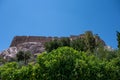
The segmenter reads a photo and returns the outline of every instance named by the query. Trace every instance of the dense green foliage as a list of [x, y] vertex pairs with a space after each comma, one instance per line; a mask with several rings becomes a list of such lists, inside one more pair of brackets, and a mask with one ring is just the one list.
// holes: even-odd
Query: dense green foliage
[[30, 59], [31, 55], [32, 54], [28, 51], [24, 52], [25, 51], [19, 51], [16, 56], [18, 61], [24, 61], [25, 66], [27, 64], [29, 59]]
[[58, 40], [60, 39], [56, 39], [52, 41], [46, 43], [45, 46], [47, 52], [51, 52], [53, 50], [59, 48], [57, 47], [70, 46], [70, 39], [68, 38], [61, 38], [63, 39]]
[[59, 48], [50, 52], [49, 53], [45, 52], [41, 54], [37, 57], [37, 63], [34, 65], [28, 64], [30, 65], [24, 66], [20, 66], [19, 63], [14, 62], [10, 63], [6, 63], [6, 64], [0, 67], [0, 79], [5, 80], [120, 80], [120, 61], [119, 50], [117, 53], [117, 57], [115, 57], [109, 60], [105, 60], [100, 59], [97, 57], [93, 55], [87, 55], [87, 53], [85, 52], [80, 52], [72, 48], [68, 47], [63, 47]]
[[53, 50], [59, 48], [57, 47], [61, 47], [66, 46], [71, 47], [79, 51], [81, 51], [93, 53], [98, 46], [102, 45], [100, 41], [99, 43], [98, 39], [96, 42], [95, 38], [99, 37], [98, 38], [100, 37], [96, 35], [92, 35], [94, 34], [90, 31], [86, 31], [83, 35], [84, 36], [76, 39], [70, 40], [70, 38], [54, 39], [56, 40], [51, 41], [46, 43], [45, 46], [47, 52], [51, 52]]
[[0, 58], [0, 64], [4, 64], [6, 61], [1, 55]]
[[85, 34], [85, 38], [84, 39], [86, 47], [88, 51], [93, 52], [96, 46], [96, 44], [94, 36], [92, 32], [90, 31], [86, 31]]
[[118, 47], [120, 50], [120, 32], [117, 32], [117, 35]]
[[82, 51], [87, 51], [87, 47], [86, 49], [84, 39], [78, 38], [78, 39], [71, 41], [71, 43], [70, 47], [74, 48], [75, 50]]
[[[72, 40], [71, 40], [68, 38], [56, 39], [52, 41], [45, 44], [46, 50], [46, 52], [44, 52], [41, 54], [37, 56], [37, 63], [28, 63], [28, 61], [31, 57], [31, 53], [27, 51], [27, 52], [20, 51], [17, 55], [17, 61], [15, 62], [10, 62], [6, 63], [6, 61], [2, 58], [4, 57], [0, 57], [1, 66], [0, 67], [0, 80], [120, 80], [120, 37], [120, 33], [118, 32], [117, 31], [118, 50], [109, 50], [105, 49], [104, 45], [101, 45], [101, 42], [96, 42], [95, 37], [91, 31], [87, 31], [86, 33], [85, 31], [84, 37]], [[25, 65], [21, 65], [20, 61], [23, 61]], [[65, 46], [67, 47], [62, 47]]]

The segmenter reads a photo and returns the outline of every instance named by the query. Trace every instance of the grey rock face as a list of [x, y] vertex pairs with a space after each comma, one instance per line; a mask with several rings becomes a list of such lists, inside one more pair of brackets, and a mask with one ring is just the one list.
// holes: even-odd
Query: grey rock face
[[[15, 36], [12, 41], [9, 48], [1, 52], [0, 51], [0, 56], [1, 56], [5, 59], [9, 60], [11, 58], [15, 58], [17, 53], [17, 52], [22, 51], [30, 51], [31, 53], [36, 55], [37, 53], [41, 53], [45, 51], [44, 43], [45, 44], [47, 42], [49, 42], [55, 39], [62, 39], [62, 37], [52, 37], [38, 36]], [[70, 38], [70, 40], [73, 40], [79, 38], [84, 38], [85, 35], [83, 34], [79, 35], [76, 35], [68, 37], [63, 37], [66, 38]], [[95, 35], [94, 38], [95, 36], [95, 41], [100, 43], [105, 46], [106, 44], [105, 43], [99, 36]]]
[[29, 51], [34, 54], [35, 53], [43, 53], [41, 52], [45, 51], [44, 45], [41, 44], [43, 43], [37, 42], [24, 42], [26, 43], [19, 44], [17, 45], [17, 49], [20, 51]]
[[1, 52], [0, 56], [9, 61], [11, 58], [15, 58], [18, 51], [17, 47], [11, 47]]
[[114, 49], [110, 46], [104, 46], [104, 49], [108, 51], [114, 51]]
[[0, 56], [1, 56], [8, 61], [12, 60], [10, 59], [15, 59], [16, 57], [17, 52], [22, 51], [29, 51], [33, 54], [37, 53], [41, 53], [45, 51], [45, 49], [43, 45], [39, 42], [26, 42], [19, 44], [15, 47], [11, 47], [1, 52]]

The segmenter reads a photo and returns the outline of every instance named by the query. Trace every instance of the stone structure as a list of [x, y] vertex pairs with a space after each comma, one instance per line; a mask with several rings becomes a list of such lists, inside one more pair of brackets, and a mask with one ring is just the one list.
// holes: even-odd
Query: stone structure
[[[41, 53], [45, 51], [45, 46], [44, 45], [45, 43], [53, 40], [56, 39], [69, 38], [70, 40], [74, 40], [78, 38], [83, 38], [86, 36], [83, 34], [79, 35], [72, 35], [69, 37], [51, 37], [37, 36], [15, 36], [13, 39], [11, 44], [9, 48], [1, 52], [0, 55], [1, 56], [5, 59], [9, 60], [8, 61], [12, 59], [10, 58], [15, 58], [17, 53], [17, 52], [22, 51], [29, 51], [35, 55], [37, 55], [37, 53]], [[100, 43], [105, 46], [106, 46], [105, 42], [101, 39], [100, 38], [99, 36], [95, 35], [94, 34], [95, 40], [95, 41]]]
[[53, 38], [54, 37], [50, 37], [36, 36], [15, 36], [10, 46], [10, 47], [17, 46], [19, 44], [26, 42], [41, 42], [43, 44], [46, 42], [48, 42], [52, 40]]
[[[55, 39], [68, 38], [70, 38], [70, 40], [74, 40], [78, 38], [83, 38], [84, 36], [84, 34], [80, 34], [82, 35], [72, 35], [69, 37], [51, 37], [37, 36], [15, 36], [10, 46], [11, 47], [17, 47], [19, 44], [27, 42], [39, 42], [43, 45], [47, 42], [51, 41]], [[104, 45], [106, 45], [104, 41], [102, 39], [101, 40], [99, 36], [95, 35], [94, 36], [96, 40], [97, 43], [98, 41], [102, 43], [102, 45], [106, 46]]]

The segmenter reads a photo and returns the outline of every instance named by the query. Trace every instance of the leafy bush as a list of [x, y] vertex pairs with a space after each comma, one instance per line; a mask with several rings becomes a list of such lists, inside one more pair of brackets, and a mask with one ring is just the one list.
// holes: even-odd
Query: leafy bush
[[5, 80], [120, 80], [120, 60], [119, 56], [108, 61], [109, 60], [102, 60], [93, 55], [89, 55], [89, 57], [85, 52], [81, 52], [77, 51], [72, 48], [68, 47], [63, 47], [59, 48], [50, 52], [49, 53], [45, 52], [39, 55], [37, 59], [37, 63], [34, 65], [30, 65], [20, 67], [18, 63], [15, 62], [9, 63], [4, 64], [6, 65], [0, 66], [0, 79]]
[[45, 43], [45, 47], [47, 52], [51, 52], [53, 50], [59, 48], [57, 47], [70, 46], [70, 39], [68, 38], [61, 38], [63, 39], [58, 40], [60, 39], [56, 39], [52, 41]]
[[29, 59], [30, 59], [32, 54], [30, 53], [32, 52], [27, 51], [23, 52], [25, 51], [19, 51], [16, 56], [17, 56], [17, 60], [20, 61], [24, 61], [25, 66], [27, 64]]

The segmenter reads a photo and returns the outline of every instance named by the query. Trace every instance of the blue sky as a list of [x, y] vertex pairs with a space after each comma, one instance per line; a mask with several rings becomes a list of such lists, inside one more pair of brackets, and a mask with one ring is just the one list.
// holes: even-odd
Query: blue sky
[[83, 32], [89, 30], [93, 31], [94, 34], [98, 34], [106, 43], [108, 45], [112, 46], [113, 48], [117, 48], [116, 33], [116, 31], [120, 31], [120, 0], [0, 0], [0, 50], [4, 50], [4, 49], [8, 48], [14, 36], [18, 35], [19, 36], [25, 35], [30, 36], [28, 35], [39, 36], [68, 36], [72, 34], [74, 35], [78, 35], [82, 33], [85, 33]]

